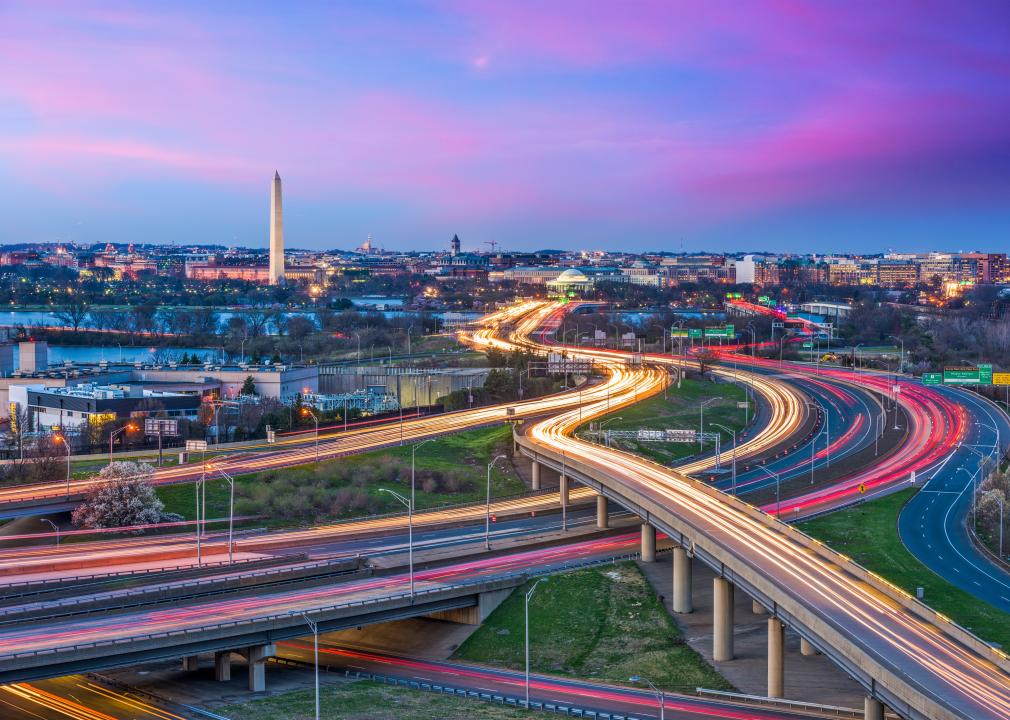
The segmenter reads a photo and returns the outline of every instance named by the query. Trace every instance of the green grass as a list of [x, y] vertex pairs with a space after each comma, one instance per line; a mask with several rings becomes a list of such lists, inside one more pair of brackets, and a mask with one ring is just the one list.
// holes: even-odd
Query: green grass
[[[533, 671], [625, 684], [632, 675], [643, 675], [668, 691], [693, 692], [699, 686], [729, 690], [731, 686], [688, 645], [639, 568], [633, 562], [616, 565], [582, 570], [554, 576], [539, 586], [530, 604], [530, 664]], [[516, 590], [456, 652], [453, 659], [520, 669], [524, 667], [524, 597], [529, 585]]]
[[[512, 429], [504, 424], [441, 437], [425, 444], [416, 451], [416, 470], [440, 470], [444, 471], [465, 469], [474, 479], [474, 490], [459, 493], [425, 492], [418, 486], [415, 505], [419, 510], [441, 505], [479, 501], [485, 499], [487, 462], [509, 445]], [[328, 470], [338, 465], [363, 468], [383, 457], [397, 457], [409, 463], [411, 455], [411, 444], [321, 462], [318, 468], [312, 464], [284, 469], [285, 475], [298, 474], [326, 479]], [[166, 512], [176, 512], [188, 519], [195, 518], [195, 483], [183, 483], [157, 487], [157, 493], [165, 505]], [[524, 482], [508, 467], [508, 461], [499, 461], [492, 472], [492, 498], [517, 494], [525, 490]], [[206, 492], [207, 513], [209, 518], [226, 517], [228, 512], [229, 487], [225, 479], [208, 480]], [[384, 511], [395, 512], [403, 509], [393, 498], [378, 492], [378, 483], [369, 489], [371, 495], [384, 504]], [[270, 473], [258, 473], [237, 477], [238, 486], [252, 486]], [[335, 492], [345, 485], [334, 483], [327, 487]], [[280, 526], [286, 523], [266, 520], [269, 526]], [[391, 485], [389, 489], [403, 491], [402, 486]], [[242, 496], [237, 487], [236, 498]], [[353, 517], [349, 514], [340, 517]]]
[[919, 587], [923, 587], [927, 604], [987, 641], [1010, 647], [1010, 616], [949, 583], [918, 561], [902, 544], [897, 528], [898, 516], [903, 506], [917, 490], [908, 489], [897, 493], [796, 525], [798, 529], [824, 542], [834, 549], [849, 556], [856, 562], [912, 594]]
[[[400, 688], [369, 681], [355, 681], [322, 686], [320, 690], [320, 706], [321, 716], [330, 720], [397, 720], [405, 718], [420, 720], [472, 720], [475, 716], [492, 720], [507, 720], [530, 717], [528, 712], [487, 703], [444, 696], [433, 693]], [[312, 720], [314, 716], [314, 690], [299, 690], [275, 696], [217, 708], [213, 711], [228, 717], [249, 720]]]
[[[670, 387], [665, 398], [661, 395], [657, 395], [603, 417], [600, 422], [608, 422], [604, 430], [671, 429], [699, 429], [699, 404], [704, 400], [716, 397], [724, 398], [708, 405], [705, 409], [705, 432], [720, 431], [722, 446], [728, 450], [732, 443], [731, 435], [708, 424], [715, 422], [738, 431], [744, 427], [745, 411], [735, 405], [745, 400], [746, 394], [742, 387], [728, 383], [713, 383], [706, 380], [684, 379], [679, 390], [675, 385]], [[666, 465], [699, 452], [698, 443], [642, 443], [631, 441], [622, 441], [614, 445]], [[616, 417], [621, 419], [606, 421]]]

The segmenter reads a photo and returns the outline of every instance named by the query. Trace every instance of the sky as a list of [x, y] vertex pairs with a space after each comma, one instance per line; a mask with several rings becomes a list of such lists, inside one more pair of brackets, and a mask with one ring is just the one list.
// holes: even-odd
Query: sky
[[550, 0], [307, 2], [64, 2], [0, 0], [0, 243], [71, 241], [267, 246], [270, 180], [277, 169], [284, 180], [286, 240], [289, 247], [352, 249], [371, 234], [375, 245], [391, 249], [442, 249], [457, 232], [466, 250], [547, 248], [670, 251], [880, 252], [890, 250], [1010, 250], [1010, 3], [1005, 0], [654, 0]]

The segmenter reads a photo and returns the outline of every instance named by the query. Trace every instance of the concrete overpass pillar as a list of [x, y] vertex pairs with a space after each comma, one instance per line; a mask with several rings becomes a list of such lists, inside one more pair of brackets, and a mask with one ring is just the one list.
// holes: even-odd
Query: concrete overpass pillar
[[766, 614], [767, 611], [765, 609], [757, 600], [752, 600], [752, 610], [753, 614], [757, 615], [761, 615]]
[[569, 493], [569, 488], [570, 482], [568, 477], [562, 472], [559, 477], [559, 488], [561, 505], [566, 508], [569, 504], [570, 500]]
[[864, 720], [884, 720], [884, 704], [875, 698], [867, 696], [864, 700]]
[[767, 677], [768, 684], [767, 697], [780, 698], [784, 696], [784, 625], [778, 618], [772, 617], [768, 619], [768, 643], [767, 652], [768, 656]]
[[253, 692], [261, 692], [265, 691], [265, 670], [266, 660], [276, 654], [276, 646], [272, 644], [265, 645], [253, 646], [246, 648], [245, 652], [248, 664], [248, 676], [249, 690]]
[[656, 532], [655, 527], [647, 523], [641, 524], [641, 560], [644, 562], [654, 562], [656, 558]]
[[217, 681], [222, 682], [230, 681], [231, 677], [231, 651], [215, 652], [215, 677]]
[[684, 547], [676, 547], [673, 551], [673, 612], [678, 613], [689, 613], [693, 611], [692, 587], [692, 561]]
[[540, 462], [534, 459], [532, 462], [531, 469], [532, 477], [531, 486], [532, 490], [536, 491], [541, 489], [541, 467]]
[[713, 659], [718, 662], [732, 660], [734, 656], [734, 585], [724, 577], [716, 577], [714, 581], [713, 640]]
[[819, 654], [818, 650], [813, 646], [810, 642], [803, 638], [801, 638], [800, 645], [800, 649], [801, 655], [806, 656], [811, 656]]
[[192, 672], [198, 670], [198, 663], [199, 659], [197, 655], [192, 655], [183, 657], [183, 664], [182, 669], [186, 672]]
[[604, 528], [608, 528], [608, 501], [606, 497], [601, 494], [597, 496], [597, 527], [602, 529]]

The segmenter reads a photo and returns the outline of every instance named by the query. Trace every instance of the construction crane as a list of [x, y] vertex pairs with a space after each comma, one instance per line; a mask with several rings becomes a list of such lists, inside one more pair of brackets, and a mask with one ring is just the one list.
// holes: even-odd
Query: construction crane
[[499, 243], [495, 240], [492, 240], [488, 241], [484, 241], [484, 244], [486, 244], [490, 246], [491, 250], [491, 254], [494, 254], [496, 248], [498, 244]]

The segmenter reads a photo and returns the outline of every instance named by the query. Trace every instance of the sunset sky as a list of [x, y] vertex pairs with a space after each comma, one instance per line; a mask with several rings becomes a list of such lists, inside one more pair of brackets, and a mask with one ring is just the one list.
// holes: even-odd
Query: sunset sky
[[47, 241], [212, 243], [266, 246], [269, 183], [276, 168], [285, 181], [286, 238], [290, 247], [353, 249], [371, 232], [377, 244], [394, 250], [445, 247], [456, 232], [470, 250], [496, 239], [504, 249], [883, 251], [890, 249], [1010, 250], [1010, 2], [905, 0], [859, 2], [770, 0], [611, 2], [553, 0], [474, 2], [0, 2], [0, 243]]

